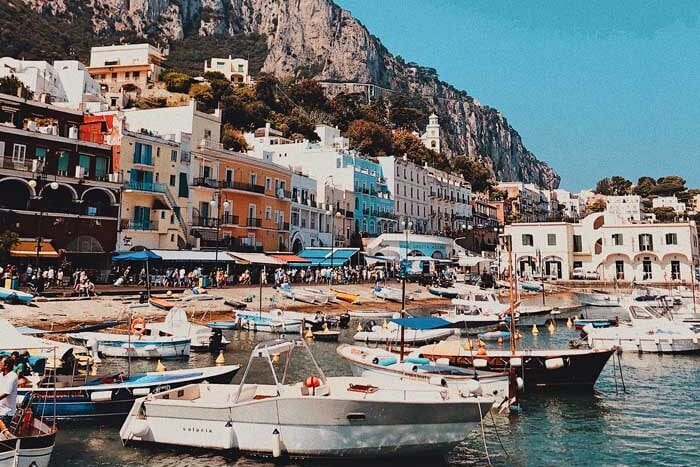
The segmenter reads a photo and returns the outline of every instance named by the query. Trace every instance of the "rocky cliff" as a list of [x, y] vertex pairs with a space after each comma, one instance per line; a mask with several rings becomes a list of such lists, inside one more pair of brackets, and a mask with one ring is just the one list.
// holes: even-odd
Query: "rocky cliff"
[[122, 34], [126, 37], [143, 37], [163, 43], [189, 36], [256, 34], [267, 38], [268, 52], [262, 69], [282, 77], [302, 74], [324, 80], [375, 84], [394, 91], [420, 95], [439, 116], [444, 129], [443, 146], [450, 155], [465, 154], [481, 159], [490, 166], [499, 179], [532, 182], [548, 187], [558, 187], [559, 177], [553, 169], [525, 148], [519, 135], [496, 109], [481, 105], [465, 93], [439, 80], [434, 70], [407, 63], [392, 54], [357, 20], [330, 0], [23, 0], [26, 4], [42, 15], [68, 21], [77, 14], [87, 14], [96, 37], [111, 37]]

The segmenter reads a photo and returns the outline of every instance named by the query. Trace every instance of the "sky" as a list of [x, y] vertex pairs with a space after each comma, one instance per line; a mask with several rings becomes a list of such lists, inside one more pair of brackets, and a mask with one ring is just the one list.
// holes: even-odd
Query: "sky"
[[605, 0], [567, 1], [529, 0], [334, 0], [342, 7], [351, 11], [394, 55], [437, 69], [440, 78], [466, 91], [482, 103], [499, 109], [521, 136], [527, 148], [554, 167], [562, 178], [561, 187], [574, 191], [594, 186], [596, 181], [606, 176], [621, 175], [635, 182], [641, 176], [681, 175], [693, 187], [700, 187], [700, 18], [700, 1]]

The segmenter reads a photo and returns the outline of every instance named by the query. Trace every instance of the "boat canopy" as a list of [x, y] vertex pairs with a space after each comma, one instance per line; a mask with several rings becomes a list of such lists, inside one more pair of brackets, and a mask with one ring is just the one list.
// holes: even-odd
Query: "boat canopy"
[[402, 327], [419, 330], [427, 330], [453, 327], [453, 323], [444, 319], [436, 317], [412, 317], [410, 318], [399, 318], [390, 320]]
[[359, 248], [341, 248], [319, 247], [314, 247], [305, 249], [297, 255], [310, 262], [306, 263], [290, 263], [291, 266], [300, 267], [312, 266], [313, 267], [337, 267], [344, 266], [353, 256], [359, 252]]

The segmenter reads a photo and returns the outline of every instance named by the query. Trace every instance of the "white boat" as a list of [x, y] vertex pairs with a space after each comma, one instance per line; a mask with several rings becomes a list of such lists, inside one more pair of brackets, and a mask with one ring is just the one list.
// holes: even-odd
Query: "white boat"
[[0, 301], [3, 301], [7, 303], [15, 303], [28, 304], [35, 297], [31, 294], [17, 290], [1, 287], [0, 288]]
[[336, 294], [331, 291], [326, 291], [322, 289], [316, 288], [307, 288], [309, 287], [301, 289], [305, 292], [312, 294], [316, 297], [317, 303], [324, 304], [330, 302], [336, 302]]
[[496, 397], [497, 404], [508, 398], [509, 382], [509, 376], [507, 372], [489, 372], [452, 366], [447, 362], [433, 362], [425, 358], [407, 357], [401, 362], [396, 354], [384, 349], [362, 347], [343, 344], [336, 349], [338, 354], [349, 362], [354, 375], [384, 382], [420, 381], [465, 392], [477, 392]]
[[555, 309], [552, 307], [541, 305], [519, 305], [517, 308], [517, 312], [522, 316], [535, 315], [552, 313]]
[[88, 347], [100, 355], [108, 357], [165, 359], [172, 358], [188, 358], [190, 351], [191, 341], [190, 337], [167, 337], [147, 336], [94, 332], [66, 333], [67, 340], [71, 343]]
[[387, 319], [392, 318], [395, 312], [391, 311], [377, 310], [371, 310], [363, 311], [349, 310], [348, 315], [352, 318], [365, 320], [368, 319]]
[[430, 294], [443, 298], [447, 298], [451, 299], [456, 298], [460, 295], [460, 290], [454, 287], [447, 287], [429, 286], [428, 290]]
[[577, 298], [583, 305], [597, 307], [620, 307], [620, 297], [603, 291], [597, 291], [595, 290], [591, 292], [574, 292]]
[[[146, 335], [164, 337], [189, 337], [191, 341], [190, 347], [192, 351], [209, 351], [210, 341], [214, 331], [209, 327], [190, 322], [184, 309], [180, 308], [172, 308], [166, 316], [163, 322], [152, 322], [146, 324]], [[223, 336], [220, 345], [224, 347], [230, 343]]]
[[303, 318], [297, 314], [291, 315], [289, 311], [288, 313], [278, 309], [274, 309], [268, 312], [257, 312], [252, 310], [240, 311], [236, 312], [236, 316], [240, 320], [241, 328], [249, 330], [282, 334], [287, 333], [301, 333]]
[[500, 302], [497, 295], [491, 291], [481, 290], [469, 290], [461, 294], [459, 298], [452, 299], [451, 303], [455, 306], [467, 307], [479, 309], [483, 314], [499, 314], [501, 315], [509, 312], [509, 305]]
[[[400, 289], [388, 287], [375, 287], [373, 291], [374, 295], [378, 298], [385, 300], [396, 302], [402, 302], [402, 290]], [[406, 291], [406, 300], [413, 300], [414, 296]]]
[[477, 327], [493, 325], [504, 321], [506, 315], [491, 313], [485, 313], [478, 306], [470, 305], [456, 305], [449, 309], [442, 309], [431, 312], [431, 315], [437, 316], [461, 327]]
[[55, 437], [58, 429], [54, 423], [49, 424], [27, 409], [18, 408], [10, 426], [0, 425], [0, 467], [48, 467], [55, 444]]
[[[353, 340], [368, 343], [398, 343], [401, 339], [401, 327], [392, 320], [379, 325], [371, 321], [365, 324], [365, 328], [354, 335]], [[442, 340], [453, 334], [456, 330], [447, 328], [449, 329], [404, 329], [404, 341], [406, 344], [413, 345], [425, 344]], [[398, 319], [399, 315], [395, 313], [393, 319]]]
[[279, 293], [285, 297], [294, 301], [298, 301], [311, 304], [326, 304], [328, 301], [328, 297], [324, 296], [301, 289], [294, 289], [288, 284], [286, 283], [278, 288]]
[[596, 328], [592, 325], [587, 325], [582, 329], [587, 335], [588, 345], [595, 349], [615, 346], [624, 351], [644, 353], [680, 353], [700, 351], [700, 333], [695, 332], [688, 323], [674, 322], [661, 315], [652, 307], [640, 305], [636, 302], [627, 305], [630, 322], [620, 323], [617, 327]]
[[[277, 341], [259, 344], [254, 348], [241, 383], [237, 385], [196, 384], [138, 399], [120, 430], [120, 436], [124, 443], [141, 441], [211, 449], [232, 450], [273, 456], [374, 457], [446, 453], [465, 438], [479, 423], [494, 403], [494, 398], [452, 392], [444, 388], [423, 383], [403, 382], [399, 384], [387, 384], [370, 379], [353, 377], [325, 377], [303, 340]], [[296, 384], [289, 384], [286, 372], [280, 379], [274, 370], [273, 357], [287, 360], [278, 367], [286, 369], [295, 348], [303, 348], [314, 366], [311, 376]], [[252, 363], [259, 359], [271, 370], [274, 384], [251, 384], [248, 379]]]

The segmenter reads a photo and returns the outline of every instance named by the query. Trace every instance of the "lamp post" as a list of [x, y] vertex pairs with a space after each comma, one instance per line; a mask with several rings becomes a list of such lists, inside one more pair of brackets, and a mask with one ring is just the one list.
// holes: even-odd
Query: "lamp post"
[[[40, 259], [41, 245], [42, 240], [41, 231], [43, 213], [44, 211], [42, 203], [39, 203], [39, 213], [37, 225], [36, 252], [36, 262], [35, 266], [37, 277], [38, 279], [38, 272]], [[59, 184], [55, 181], [54, 181], [44, 186], [45, 189], [47, 185], [51, 190], [55, 191], [59, 188]], [[38, 185], [36, 180], [32, 179], [28, 183], [32, 189], [36, 189], [37, 185]], [[34, 198], [42, 201], [42, 196], [38, 195]]]
[[[407, 261], [409, 252], [408, 237], [410, 230], [413, 225], [411, 221], [404, 220], [400, 223], [404, 229], [405, 237], [405, 262], [403, 266], [407, 266]], [[405, 267], [404, 267], [402, 272], [402, 302], [401, 317], [405, 319], [406, 312], [405, 308], [406, 300], [406, 278], [407, 272]], [[403, 363], [405, 342], [405, 330], [404, 326], [401, 326], [401, 344], [400, 361]]]
[[332, 287], [333, 278], [334, 262], [335, 238], [335, 218], [341, 218], [341, 215], [339, 211], [337, 211], [334, 213], [332, 209], [326, 210], [326, 215], [330, 218], [331, 226], [331, 231], [332, 235], [330, 264], [331, 270], [329, 283]]
[[[214, 278], [215, 286], [217, 287], [219, 286], [217, 278], [218, 272], [218, 258], [220, 235], [220, 227], [221, 223], [220, 206], [218, 198], [213, 198], [209, 203], [212, 209], [214, 209], [216, 213], [216, 233], [215, 256]], [[228, 211], [231, 207], [231, 203], [227, 200], [223, 202], [224, 212]], [[220, 196], [220, 191], [217, 195], [217, 197]]]

